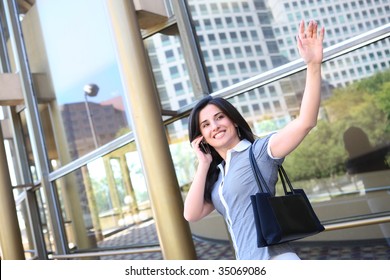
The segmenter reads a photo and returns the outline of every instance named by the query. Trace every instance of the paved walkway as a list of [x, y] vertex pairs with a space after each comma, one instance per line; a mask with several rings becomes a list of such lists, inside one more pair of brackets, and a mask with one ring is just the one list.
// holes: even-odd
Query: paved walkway
[[[304, 260], [390, 260], [390, 246], [384, 243], [380, 244], [379, 242], [368, 244], [361, 243], [357, 244], [347, 244], [343, 243], [322, 245], [317, 243], [313, 244], [301, 244], [298, 242], [292, 244], [298, 254]], [[99, 247], [112, 247], [145, 244], [158, 244], [158, 239], [155, 226], [153, 219], [140, 225], [134, 226], [106, 238], [99, 245]], [[223, 242], [219, 243], [200, 240], [194, 238], [194, 242], [197, 255], [199, 260], [234, 260], [234, 254], [229, 244]], [[114, 259], [123, 260], [163, 260], [161, 252], [148, 253], [120, 255], [100, 257], [101, 259], [110, 260]]]

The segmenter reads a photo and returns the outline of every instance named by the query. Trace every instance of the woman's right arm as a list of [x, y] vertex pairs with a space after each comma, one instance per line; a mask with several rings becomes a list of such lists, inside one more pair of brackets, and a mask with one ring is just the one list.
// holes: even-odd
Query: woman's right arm
[[205, 187], [207, 174], [212, 158], [210, 154], [205, 154], [200, 150], [199, 145], [203, 137], [198, 137], [192, 142], [192, 146], [197, 156], [199, 162], [198, 167], [184, 204], [184, 216], [187, 221], [197, 221], [201, 219], [211, 213], [215, 209], [212, 203], [205, 202], [204, 197]]

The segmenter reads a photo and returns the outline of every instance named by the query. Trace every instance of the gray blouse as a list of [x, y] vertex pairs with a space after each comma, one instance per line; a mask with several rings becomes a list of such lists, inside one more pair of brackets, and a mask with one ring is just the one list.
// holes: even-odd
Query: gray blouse
[[[293, 251], [288, 244], [275, 245], [258, 249], [257, 244], [256, 230], [254, 222], [253, 213], [250, 199], [250, 195], [254, 194], [259, 191], [251, 169], [249, 158], [249, 148], [251, 144], [248, 140], [243, 140], [227, 153], [226, 164], [219, 164], [220, 173], [212, 191], [212, 201], [215, 208], [224, 218], [228, 228], [236, 254], [236, 259], [244, 260], [269, 259], [276, 255]], [[253, 149], [258, 165], [264, 178], [267, 182], [271, 191], [275, 191], [274, 187], [278, 178], [278, 165], [282, 164], [284, 158], [278, 159], [272, 157], [267, 144], [272, 134], [260, 139], [255, 140]]]

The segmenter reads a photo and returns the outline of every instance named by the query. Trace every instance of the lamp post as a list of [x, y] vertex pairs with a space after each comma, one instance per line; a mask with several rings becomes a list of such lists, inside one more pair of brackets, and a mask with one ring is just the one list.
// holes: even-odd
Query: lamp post
[[[104, 239], [102, 232], [98, 210], [91, 180], [88, 170], [87, 165], [86, 165], [81, 168], [83, 177], [87, 198], [89, 204], [92, 222], [94, 229], [95, 237], [98, 242]], [[94, 141], [95, 149], [98, 148], [98, 144], [91, 112], [90, 111], [88, 100], [88, 96], [93, 97], [98, 94], [99, 88], [96, 84], [86, 84], [84, 88], [85, 105], [89, 122], [91, 129], [93, 141]]]
[[85, 107], [86, 105], [87, 114], [89, 122], [91, 128], [92, 136], [94, 142], [95, 148], [98, 148], [98, 141], [96, 135], [95, 129], [92, 117], [89, 106], [88, 100], [88, 96], [93, 97], [97, 95], [99, 90], [99, 87], [95, 84], [88, 84], [84, 86], [84, 87]]

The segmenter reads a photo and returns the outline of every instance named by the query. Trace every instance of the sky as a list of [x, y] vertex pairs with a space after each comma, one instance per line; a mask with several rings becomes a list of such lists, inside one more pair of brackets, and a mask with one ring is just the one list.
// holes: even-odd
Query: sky
[[58, 103], [80, 102], [84, 100], [83, 88], [85, 84], [92, 83], [99, 84], [101, 94], [94, 98], [94, 103], [108, 99], [107, 95], [117, 96], [122, 89], [118, 70], [116, 65], [115, 48], [113, 44], [109, 20], [105, 4], [106, 0], [37, 0], [37, 7], [47, 52], [52, 79]]

